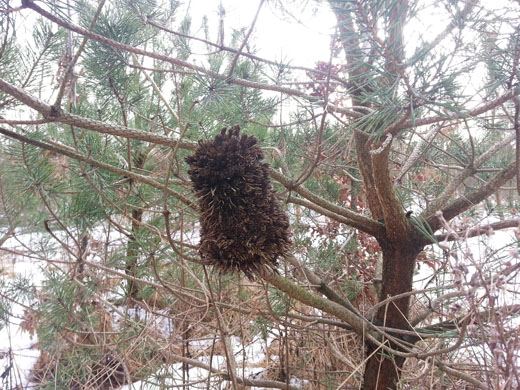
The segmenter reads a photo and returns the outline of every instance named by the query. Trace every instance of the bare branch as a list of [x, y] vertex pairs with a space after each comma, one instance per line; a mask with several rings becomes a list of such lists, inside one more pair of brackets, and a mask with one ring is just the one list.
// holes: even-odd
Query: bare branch
[[[464, 195], [454, 200], [441, 209], [444, 218], [448, 221], [472, 207], [476, 205], [493, 193], [500, 187], [513, 178], [516, 174], [516, 163], [514, 162], [508, 166], [496, 175], [483, 186]], [[441, 223], [435, 215], [431, 215], [425, 218], [434, 232], [441, 227]]]
[[435, 116], [411, 120], [406, 121], [397, 127], [399, 129], [403, 129], [422, 126], [435, 123], [446, 121], [447, 119], [451, 120], [464, 119], [475, 117], [492, 110], [497, 107], [510, 100], [514, 97], [520, 95], [520, 86], [517, 86], [510, 89], [496, 99], [492, 100], [464, 113], [457, 114], [451, 113], [446, 113], [446, 115], [440, 116]]
[[[496, 222], [485, 225], [475, 227], [462, 231], [455, 233], [460, 237], [470, 238], [486, 234], [493, 234], [494, 231], [499, 230], [516, 227], [520, 227], [520, 219], [512, 219], [508, 220]], [[437, 241], [453, 241], [457, 239], [456, 236], [451, 233], [444, 234], [440, 234], [435, 236]]]

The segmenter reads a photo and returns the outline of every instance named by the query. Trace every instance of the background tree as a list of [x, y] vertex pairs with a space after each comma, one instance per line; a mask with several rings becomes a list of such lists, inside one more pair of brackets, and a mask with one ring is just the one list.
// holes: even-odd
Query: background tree
[[[226, 31], [225, 8], [220, 7], [216, 38], [210, 20], [203, 20], [203, 35], [193, 32], [193, 21], [180, 3], [139, 1], [61, 2], [23, 0], [21, 6], [3, 2], [0, 69], [2, 156], [1, 195], [4, 232], [19, 239], [38, 222], [42, 243], [25, 245], [24, 252], [46, 264], [43, 284], [28, 288], [30, 281], [2, 282], [3, 311], [8, 314], [12, 302], [26, 297], [34, 304], [27, 309], [24, 327], [37, 332], [42, 352], [33, 376], [42, 388], [112, 388], [140, 380], [159, 387], [196, 385], [217, 386], [224, 380], [230, 387], [395, 389], [400, 388], [446, 388], [515, 389], [520, 384], [518, 366], [518, 272], [517, 236], [494, 233], [508, 227], [519, 233], [517, 175], [520, 165], [519, 8], [517, 3], [385, 0], [317, 2], [317, 12], [333, 12], [338, 22], [331, 39], [330, 54], [310, 69], [256, 56], [253, 46], [256, 23], [268, 6], [290, 18], [292, 4], [261, 0], [252, 23], [241, 30]], [[293, 252], [280, 262], [278, 273], [265, 272], [253, 283], [239, 275], [212, 273], [198, 253], [198, 208], [183, 160], [197, 148], [197, 141], [212, 138], [222, 128], [240, 124], [244, 133], [257, 136], [269, 163], [271, 178], [291, 221]], [[246, 353], [257, 339], [266, 346], [263, 379], [251, 375], [253, 357]], [[35, 21], [31, 38], [16, 33], [25, 17]], [[203, 379], [192, 367], [206, 370]]]

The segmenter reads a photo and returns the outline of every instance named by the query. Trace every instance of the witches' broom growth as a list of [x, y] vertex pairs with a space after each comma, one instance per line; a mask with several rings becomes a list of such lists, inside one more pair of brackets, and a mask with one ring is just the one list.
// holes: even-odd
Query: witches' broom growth
[[190, 167], [188, 171], [200, 209], [201, 236], [200, 251], [202, 258], [224, 272], [233, 272], [242, 271], [250, 280], [267, 269], [275, 269], [278, 258], [286, 254], [290, 246], [289, 219], [281, 209], [269, 180], [268, 163], [262, 162], [264, 155], [258, 144], [258, 138], [244, 134], [239, 135], [240, 129], [238, 125], [229, 130], [225, 128], [212, 140], [199, 142], [199, 146], [194, 154], [185, 159]]

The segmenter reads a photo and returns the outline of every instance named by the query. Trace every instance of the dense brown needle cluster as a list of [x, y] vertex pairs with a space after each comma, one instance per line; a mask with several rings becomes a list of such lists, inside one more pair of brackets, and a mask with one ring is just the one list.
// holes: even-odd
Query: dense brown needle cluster
[[277, 258], [286, 254], [290, 246], [289, 218], [281, 209], [269, 180], [268, 164], [261, 162], [264, 156], [256, 138], [245, 134], [239, 135], [240, 129], [238, 125], [227, 131], [226, 127], [212, 140], [199, 142], [199, 146], [195, 153], [185, 160], [191, 166], [188, 171], [200, 208], [201, 237], [200, 252], [203, 258], [224, 272], [242, 271], [250, 280], [268, 268], [275, 269], [277, 262]]

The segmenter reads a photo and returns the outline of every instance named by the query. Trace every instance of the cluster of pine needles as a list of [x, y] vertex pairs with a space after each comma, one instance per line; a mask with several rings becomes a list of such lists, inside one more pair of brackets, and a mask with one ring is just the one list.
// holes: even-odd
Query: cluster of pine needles
[[188, 174], [193, 184], [193, 188], [199, 204], [201, 231], [200, 253], [202, 258], [225, 273], [242, 271], [250, 280], [269, 269], [274, 270], [277, 264], [277, 259], [285, 255], [290, 247], [289, 219], [281, 209], [269, 179], [269, 165], [261, 160], [265, 157], [256, 137], [244, 134], [240, 135], [240, 127], [236, 126], [228, 130], [224, 128], [213, 140], [201, 141], [195, 153], [185, 159], [190, 167]]

